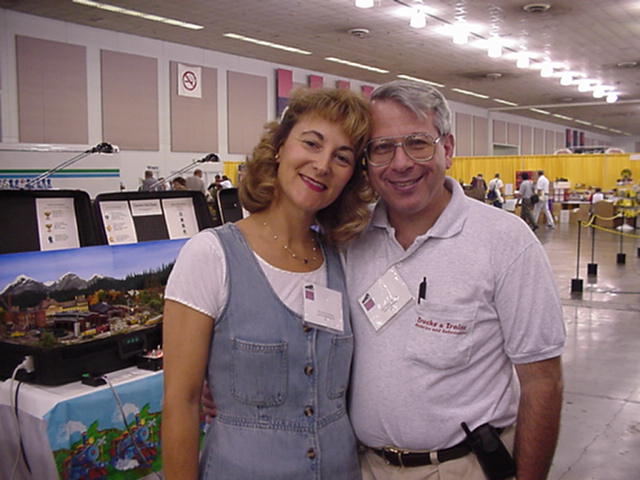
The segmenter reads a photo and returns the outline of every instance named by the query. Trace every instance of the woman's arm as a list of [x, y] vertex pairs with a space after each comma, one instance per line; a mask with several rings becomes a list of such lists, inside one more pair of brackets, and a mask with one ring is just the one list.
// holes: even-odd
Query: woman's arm
[[164, 478], [168, 480], [175, 479], [185, 480], [196, 479], [198, 475], [199, 431], [199, 416], [200, 396], [206, 369], [213, 326], [214, 322], [212, 318], [177, 302], [167, 300], [164, 307], [163, 328], [164, 401], [162, 415], [162, 443]]

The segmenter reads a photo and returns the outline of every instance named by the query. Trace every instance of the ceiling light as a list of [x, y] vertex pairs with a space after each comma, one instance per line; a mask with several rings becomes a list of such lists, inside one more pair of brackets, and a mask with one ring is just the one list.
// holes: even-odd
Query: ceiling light
[[498, 98], [493, 98], [492, 100], [499, 103], [511, 106], [518, 106], [518, 104], [516, 103], [505, 100]]
[[428, 84], [439, 88], [443, 88], [446, 86], [445, 85], [434, 82], [411, 76], [403, 74], [400, 74], [396, 76], [399, 78], [413, 81]]
[[467, 25], [463, 22], [457, 22], [453, 27], [453, 44], [463, 45], [468, 43], [468, 37], [469, 33]]
[[559, 114], [552, 114], [553, 117], [559, 118], [565, 120], [574, 120], [572, 119], [574, 118]]
[[490, 58], [500, 58], [502, 55], [502, 44], [500, 38], [497, 36], [491, 36], [487, 42], [487, 53]]
[[374, 7], [374, 0], [355, 0], [355, 5], [356, 7], [365, 9]]
[[544, 62], [541, 67], [540, 74], [540, 76], [544, 78], [548, 78], [552, 76], [553, 74], [553, 65], [549, 62]]
[[222, 35], [225, 37], [243, 41], [277, 49], [284, 50], [289, 52], [302, 54], [311, 56], [312, 52], [284, 45], [262, 40], [257, 39], [250, 37], [229, 32]]
[[426, 27], [426, 15], [421, 5], [417, 5], [419, 6], [414, 7], [413, 12], [410, 19], [410, 27], [418, 29]]
[[591, 126], [592, 124], [592, 123], [585, 121], [577, 119], [575, 119], [575, 122], [584, 125]]
[[608, 127], [601, 125], [597, 124], [593, 124], [594, 127], [605, 130], [608, 130]]
[[585, 80], [582, 80], [578, 82], [578, 91], [581, 92], [587, 92], [593, 88], [592, 84], [594, 86], [597, 82], [593, 80], [587, 80], [589, 79]]
[[529, 110], [534, 112], [546, 115], [550, 115], [550, 112], [543, 110], [535, 108], [529, 108]]
[[606, 93], [606, 87], [601, 86], [597, 86], [599, 87], [594, 88], [592, 95], [596, 99], [605, 97]]
[[564, 72], [560, 78], [560, 84], [564, 86], [568, 86], [572, 84], [573, 80], [573, 75], [569, 72]]
[[341, 59], [334, 57], [325, 57], [325, 60], [346, 65], [367, 70], [379, 73], [389, 73], [389, 71], [375, 67], [370, 66], [353, 62], [346, 60]]
[[529, 55], [525, 52], [522, 52], [518, 54], [516, 64], [517, 68], [522, 68], [520, 69], [528, 68], [530, 65], [530, 59]]
[[606, 97], [606, 102], [609, 103], [615, 103], [618, 99], [618, 94], [614, 92], [610, 92]]
[[485, 99], [489, 98], [489, 96], [482, 94], [477, 93], [470, 91], [457, 88], [452, 88], [453, 91], [463, 94], [476, 97], [479, 98]]
[[91, 7], [97, 8], [114, 13], [118, 13], [131, 16], [138, 17], [149, 20], [189, 29], [196, 30], [200, 30], [204, 28], [204, 26], [181, 21], [179, 20], [146, 13], [138, 11], [91, 0], [72, 0], [73, 3]]

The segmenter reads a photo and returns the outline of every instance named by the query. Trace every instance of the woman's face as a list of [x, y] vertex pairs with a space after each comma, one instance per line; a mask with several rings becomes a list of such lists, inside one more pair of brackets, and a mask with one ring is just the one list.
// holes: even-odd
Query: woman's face
[[356, 158], [353, 145], [340, 126], [316, 116], [305, 115], [301, 117], [291, 131], [287, 139], [278, 151], [278, 171], [277, 176], [280, 195], [280, 200], [306, 212], [314, 214], [333, 203], [342, 191], [354, 172]]

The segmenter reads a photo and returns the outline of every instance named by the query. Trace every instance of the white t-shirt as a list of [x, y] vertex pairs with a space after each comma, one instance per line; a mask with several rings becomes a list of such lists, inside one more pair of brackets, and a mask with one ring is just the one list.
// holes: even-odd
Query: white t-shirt
[[536, 186], [536, 190], [542, 191], [542, 195], [540, 195], [540, 199], [541, 201], [546, 199], [548, 195], [549, 191], [549, 180], [543, 175], [542, 175], [537, 179]]
[[495, 189], [495, 190], [497, 194], [497, 200], [501, 202], [504, 202], [500, 189], [503, 188], [504, 184], [502, 180], [498, 177], [494, 177], [489, 183], [488, 187], [488, 191]]
[[[178, 302], [213, 318], [218, 318], [228, 298], [227, 266], [224, 251], [217, 235], [203, 230], [190, 239], [181, 250], [169, 278], [165, 291], [165, 298]], [[326, 261], [316, 270], [309, 272], [292, 272], [283, 270], [271, 265], [254, 253], [273, 290], [286, 306], [298, 314], [303, 315], [303, 302], [301, 286], [304, 283], [314, 283], [321, 286], [326, 286]]]

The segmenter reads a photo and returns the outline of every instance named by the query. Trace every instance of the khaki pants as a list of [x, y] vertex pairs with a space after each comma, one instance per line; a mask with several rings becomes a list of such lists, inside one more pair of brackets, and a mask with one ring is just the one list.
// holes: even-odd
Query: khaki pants
[[[436, 465], [428, 465], [420, 467], [399, 467], [387, 464], [385, 460], [368, 448], [360, 458], [363, 480], [487, 480], [474, 454], [471, 453], [463, 457]], [[501, 435], [502, 440], [510, 453], [512, 453], [515, 435], [515, 427], [508, 427]]]

